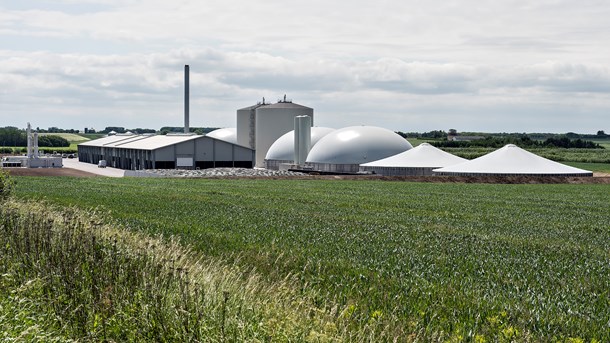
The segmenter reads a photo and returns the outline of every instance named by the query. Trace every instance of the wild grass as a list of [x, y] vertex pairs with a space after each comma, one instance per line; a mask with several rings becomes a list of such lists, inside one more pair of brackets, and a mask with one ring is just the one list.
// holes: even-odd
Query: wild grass
[[569, 340], [610, 341], [608, 326], [610, 276], [610, 210], [608, 185], [516, 185], [428, 184], [370, 181], [238, 180], [17, 178], [17, 195], [26, 198], [41, 198], [63, 206], [96, 207], [129, 228], [143, 233], [176, 237], [203, 256], [225, 260], [228, 264], [257, 270], [262, 278], [276, 282], [292, 277], [290, 284], [321, 311], [336, 316], [333, 324], [344, 341], [367, 341], [363, 337], [374, 337], [376, 341], [565, 341]]
[[161, 240], [102, 223], [97, 213], [73, 208], [60, 210], [38, 203], [6, 200], [0, 208], [0, 339], [4, 341], [52, 342], [77, 341], [162, 342], [331, 341], [346, 340], [349, 334], [336, 306], [331, 311], [313, 304], [312, 299], [295, 290], [293, 286], [299, 279], [289, 274], [280, 280], [268, 282], [256, 270], [220, 259], [208, 259], [173, 240]]

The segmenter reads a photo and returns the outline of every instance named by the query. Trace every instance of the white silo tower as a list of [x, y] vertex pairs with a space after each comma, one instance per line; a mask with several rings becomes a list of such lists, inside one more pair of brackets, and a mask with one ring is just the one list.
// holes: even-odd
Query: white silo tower
[[255, 149], [256, 139], [255, 135], [256, 119], [256, 109], [261, 108], [259, 107], [270, 105], [266, 103], [264, 97], [262, 103], [260, 102], [255, 105], [240, 109], [237, 110], [236, 125], [237, 144], [254, 149]]
[[268, 150], [277, 139], [286, 133], [294, 129], [294, 118], [300, 116], [307, 116], [311, 117], [311, 125], [313, 125], [313, 109], [311, 108], [296, 104], [286, 100], [274, 104], [260, 107], [255, 110], [255, 138], [256, 160], [256, 167], [264, 167], [264, 160]]

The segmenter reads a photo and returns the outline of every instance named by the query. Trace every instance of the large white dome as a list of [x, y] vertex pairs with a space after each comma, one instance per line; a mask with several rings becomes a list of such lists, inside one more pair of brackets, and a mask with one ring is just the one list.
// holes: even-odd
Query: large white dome
[[325, 136], [311, 149], [307, 159], [307, 163], [338, 164], [360, 164], [378, 160], [401, 153], [412, 148], [412, 145], [405, 139], [394, 132], [384, 128], [369, 126], [353, 126], [336, 130]]
[[[275, 160], [290, 161], [294, 159], [294, 130], [292, 130], [283, 135], [274, 142], [269, 149], [264, 160]], [[325, 136], [336, 129], [326, 127], [311, 127], [311, 147], [315, 146], [318, 141]]]
[[237, 137], [236, 128], [222, 128], [209, 132], [206, 136], [234, 144], [238, 144], [237, 141]]

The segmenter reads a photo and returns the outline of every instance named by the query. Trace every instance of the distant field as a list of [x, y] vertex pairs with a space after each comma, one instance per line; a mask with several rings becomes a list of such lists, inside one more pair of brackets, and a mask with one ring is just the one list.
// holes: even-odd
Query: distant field
[[229, 258], [239, 253], [238, 264], [258, 270], [271, 280], [281, 280], [289, 275], [300, 280], [292, 286], [315, 296], [318, 304], [335, 313], [337, 322], [347, 321], [354, 332], [369, 330], [374, 341], [408, 340], [416, 336], [419, 341], [461, 341], [484, 342], [537, 341], [610, 342], [608, 327], [610, 272], [608, 257], [610, 237], [609, 185], [527, 185], [423, 184], [403, 182], [357, 181], [151, 179], [63, 178], [17, 177], [18, 198], [43, 198], [58, 205], [94, 208], [133, 229], [151, 234], [176, 235], [184, 242], [205, 255]]
[[610, 149], [610, 139], [607, 139], [603, 140], [594, 140], [592, 141], [602, 146], [606, 149]]
[[[84, 142], [94, 139], [105, 136], [104, 134], [93, 134], [91, 135], [87, 134], [86, 137], [84, 135], [67, 133], [40, 133], [40, 135], [48, 135], [59, 136], [69, 141], [71, 146], [65, 147], [40, 147], [39, 149], [46, 153], [51, 153], [55, 151], [63, 153], [64, 152], [76, 152], [78, 148], [77, 147], [78, 144]], [[25, 149], [27, 147], [16, 147], [21, 148]], [[10, 148], [16, 148], [14, 147], [7, 147]]]
[[432, 139], [429, 140], [416, 138], [407, 138], [407, 139], [411, 144], [414, 148], [422, 143], [430, 143], [436, 141]]
[[610, 163], [589, 163], [569, 162], [565, 162], [566, 165], [569, 165], [578, 168], [595, 172], [610, 173]]
[[40, 135], [58, 136], [63, 138], [67, 140], [72, 143], [73, 142], [81, 142], [91, 140], [88, 138], [78, 134], [66, 133], [40, 133]]

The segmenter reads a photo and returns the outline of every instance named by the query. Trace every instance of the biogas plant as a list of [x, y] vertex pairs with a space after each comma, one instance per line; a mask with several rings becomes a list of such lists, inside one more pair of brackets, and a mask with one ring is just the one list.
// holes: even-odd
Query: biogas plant
[[405, 139], [389, 129], [371, 126], [353, 126], [337, 129], [314, 126], [314, 110], [284, 98], [275, 103], [269, 103], [264, 100], [253, 105], [236, 111], [236, 127], [219, 129], [204, 135], [189, 133], [189, 65], [184, 67], [184, 133], [161, 135], [117, 134], [78, 144], [78, 161], [96, 164], [102, 161], [111, 167], [129, 170], [168, 169], [200, 169], [226, 167], [261, 168], [276, 170], [294, 170], [325, 173], [357, 173], [396, 176], [440, 175], [481, 176], [497, 175], [556, 176], [593, 176], [592, 172], [564, 165], [538, 156], [513, 145], [508, 145], [489, 154], [470, 161], [450, 154], [424, 142], [415, 148]]

